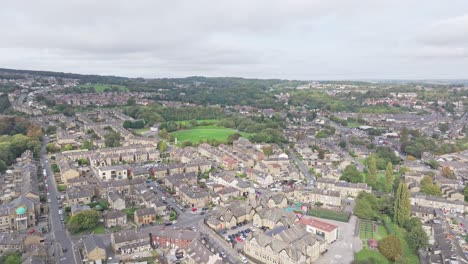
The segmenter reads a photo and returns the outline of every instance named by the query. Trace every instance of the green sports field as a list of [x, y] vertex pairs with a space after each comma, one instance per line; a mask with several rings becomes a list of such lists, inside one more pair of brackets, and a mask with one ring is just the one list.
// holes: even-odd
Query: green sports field
[[249, 134], [243, 132], [239, 132], [233, 129], [215, 126], [198, 126], [190, 129], [173, 132], [170, 134], [176, 138], [177, 138], [178, 142], [189, 141], [194, 143], [198, 143], [210, 139], [214, 139], [221, 142], [225, 142], [228, 138], [228, 136], [235, 133], [239, 133], [244, 137], [248, 138]]

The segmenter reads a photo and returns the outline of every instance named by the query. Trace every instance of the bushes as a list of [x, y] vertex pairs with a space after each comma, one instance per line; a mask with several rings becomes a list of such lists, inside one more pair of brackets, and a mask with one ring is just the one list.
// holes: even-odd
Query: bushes
[[390, 235], [380, 240], [378, 247], [379, 251], [388, 259], [394, 261], [399, 258], [403, 254], [403, 250], [401, 242], [396, 235]]

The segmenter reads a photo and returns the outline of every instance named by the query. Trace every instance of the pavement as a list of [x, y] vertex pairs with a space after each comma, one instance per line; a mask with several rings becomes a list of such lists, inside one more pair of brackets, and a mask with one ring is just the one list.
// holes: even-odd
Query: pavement
[[[59, 194], [52, 170], [47, 155], [46, 147], [48, 142], [48, 138], [44, 138], [43, 144], [40, 153], [40, 160], [46, 170], [47, 177], [46, 181], [48, 184], [48, 192], [51, 194], [46, 198], [51, 200], [49, 204], [49, 225], [50, 223], [49, 233], [46, 237], [46, 242], [52, 247], [56, 249], [54, 255], [55, 263], [61, 263], [65, 264], [74, 263], [82, 263], [82, 259], [79, 250], [74, 246], [66, 229], [62, 228], [62, 223], [58, 212], [60, 209], [56, 198]], [[66, 249], [66, 253], [62, 251]]]
[[351, 263], [354, 259], [354, 254], [362, 249], [362, 242], [359, 238], [355, 236], [355, 230], [357, 218], [356, 216], [351, 216], [350, 221], [346, 223], [327, 219], [326, 221], [339, 226], [339, 233], [338, 240], [330, 245], [327, 252], [317, 260], [313, 263], [320, 264], [346, 264]]

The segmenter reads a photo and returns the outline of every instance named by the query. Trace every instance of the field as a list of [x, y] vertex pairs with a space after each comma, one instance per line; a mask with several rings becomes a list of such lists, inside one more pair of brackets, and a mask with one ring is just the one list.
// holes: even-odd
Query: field
[[372, 250], [367, 247], [367, 240], [373, 238], [379, 240], [393, 233], [399, 238], [402, 244], [403, 250], [403, 254], [407, 260], [407, 264], [415, 264], [419, 263], [419, 259], [414, 250], [408, 243], [406, 237], [406, 232], [404, 229], [400, 228], [390, 220], [387, 216], [384, 220], [386, 226], [379, 225], [375, 232], [370, 221], [361, 220], [360, 227], [360, 237], [363, 241], [363, 249], [355, 254], [355, 260], [362, 261], [374, 261], [370, 263], [391, 263], [377, 250]]
[[367, 248], [363, 248], [363, 249], [356, 253], [355, 256], [355, 260], [358, 261], [373, 261], [367, 263], [372, 263], [387, 264], [391, 263], [388, 259], [381, 254], [378, 250], [372, 250]]
[[199, 126], [184, 130], [177, 131], [170, 134], [176, 138], [177, 138], [178, 142], [189, 141], [194, 142], [192, 143], [197, 143], [201, 142], [205, 140], [212, 139], [216, 140], [220, 142], [226, 142], [228, 136], [235, 133], [239, 133], [244, 137], [248, 138], [249, 134], [243, 132], [239, 132], [233, 129], [216, 126], [213, 125], [209, 126]]
[[100, 223], [93, 229], [93, 233], [96, 234], [104, 234], [105, 232], [105, 228], [103, 224], [104, 223]]
[[138, 134], [138, 135], [142, 135], [143, 133], [151, 131], [150, 130], [150, 128], [143, 128], [139, 129], [134, 129], [134, 132]]
[[318, 208], [314, 209], [309, 210], [307, 214], [313, 216], [321, 218], [329, 219], [344, 222], [348, 222], [350, 215], [347, 213], [338, 212], [330, 210]]
[[82, 88], [89, 89], [90, 87], [94, 87], [94, 88], [97, 93], [101, 93], [107, 90], [113, 90], [122, 92], [126, 92], [130, 91], [126, 87], [119, 85], [101, 84], [85, 84], [83, 85], [78, 86]]

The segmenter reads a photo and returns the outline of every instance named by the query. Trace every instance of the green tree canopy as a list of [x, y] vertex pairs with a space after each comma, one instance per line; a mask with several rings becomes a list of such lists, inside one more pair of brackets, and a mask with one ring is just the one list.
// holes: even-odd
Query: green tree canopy
[[394, 182], [394, 174], [393, 167], [391, 162], [388, 162], [387, 165], [385, 176], [385, 191], [390, 192], [392, 191]]
[[398, 238], [398, 237], [394, 235], [391, 235], [386, 237], [379, 241], [378, 249], [386, 258], [392, 261], [394, 261], [403, 255], [403, 250], [401, 242]]
[[400, 183], [397, 190], [394, 207], [394, 220], [399, 226], [403, 226], [410, 218], [411, 211], [410, 196], [409, 191], [405, 183], [404, 182], [400, 182]]
[[67, 225], [70, 232], [75, 233], [86, 230], [90, 230], [97, 226], [99, 223], [99, 215], [97, 211], [93, 210], [86, 210], [78, 213], [71, 217]]
[[356, 166], [352, 164], [346, 166], [340, 179], [341, 180], [347, 181], [353, 183], [358, 183], [363, 182], [363, 175], [358, 171]]

